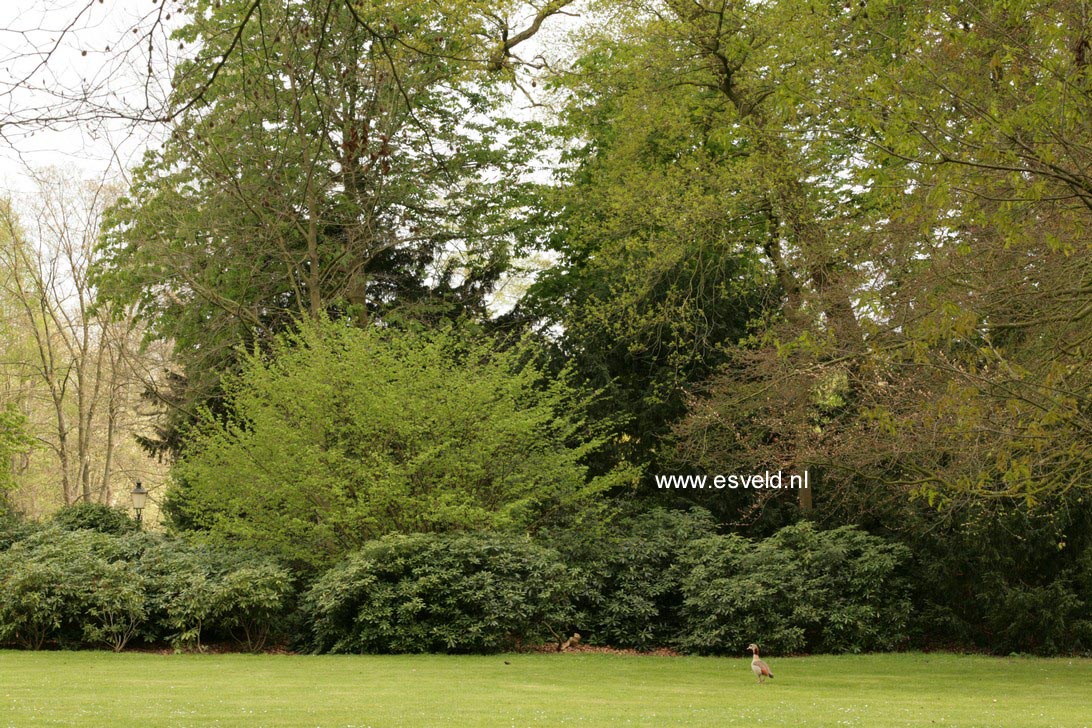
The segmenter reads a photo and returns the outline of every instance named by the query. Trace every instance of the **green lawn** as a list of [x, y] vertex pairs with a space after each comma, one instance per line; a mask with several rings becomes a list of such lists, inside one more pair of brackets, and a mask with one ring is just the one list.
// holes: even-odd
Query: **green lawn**
[[171, 726], [424, 726], [473, 725], [500, 726], [733, 725], [840, 726], [928, 725], [933, 726], [1092, 726], [1092, 660], [1000, 658], [914, 654], [768, 659], [777, 679], [759, 687], [752, 678], [747, 659], [636, 657], [594, 654], [473, 656], [294, 656], [113, 654], [97, 652], [0, 652], [0, 725]]

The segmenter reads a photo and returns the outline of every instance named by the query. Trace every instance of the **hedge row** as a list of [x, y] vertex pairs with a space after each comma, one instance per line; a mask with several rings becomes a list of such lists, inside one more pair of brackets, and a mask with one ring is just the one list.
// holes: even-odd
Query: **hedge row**
[[851, 528], [822, 531], [807, 523], [796, 524], [763, 541], [716, 535], [708, 514], [656, 511], [629, 520], [613, 534], [552, 533], [547, 547], [527, 537], [491, 534], [391, 536], [371, 543], [299, 590], [286, 568], [244, 551], [203, 547], [178, 539], [128, 532], [103, 512], [100, 519], [68, 517], [59, 524], [18, 536], [0, 556], [0, 641], [34, 649], [48, 642], [64, 646], [105, 645], [120, 651], [131, 640], [193, 648], [210, 639], [233, 639], [249, 649], [260, 649], [271, 636], [317, 652], [492, 652], [556, 640], [578, 630], [593, 642], [644, 649], [664, 645], [699, 654], [737, 654], [752, 640], [778, 652], [879, 650], [897, 647], [906, 640], [909, 588], [901, 573], [908, 556], [906, 549]]
[[33, 531], [0, 553], [0, 641], [36, 650], [49, 641], [60, 646], [106, 646], [119, 651], [135, 638], [151, 643], [168, 643], [176, 647], [200, 647], [203, 637], [230, 638], [249, 649], [260, 650], [272, 629], [289, 613], [294, 593], [291, 573], [264, 558], [241, 551], [203, 548], [179, 540], [138, 533], [114, 535], [84, 529], [68, 531], [54, 526]]

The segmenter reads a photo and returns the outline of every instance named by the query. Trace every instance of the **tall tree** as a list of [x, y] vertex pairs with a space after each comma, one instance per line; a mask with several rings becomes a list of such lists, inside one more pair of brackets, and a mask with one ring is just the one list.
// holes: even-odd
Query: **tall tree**
[[[824, 134], [816, 102], [833, 84], [826, 56], [839, 15], [830, 10], [816, 16], [807, 3], [659, 2], [601, 2], [606, 21], [580, 36], [581, 57], [558, 81], [565, 92], [565, 132], [574, 143], [573, 168], [562, 191], [556, 247], [565, 263], [538, 286], [538, 295], [557, 304], [552, 318], [565, 326], [565, 345], [578, 356], [598, 359], [603, 373], [636, 389], [633, 408], [648, 415], [639, 428], [647, 449], [683, 410], [688, 389], [729, 362], [740, 365], [740, 344], [774, 357], [791, 346], [807, 361], [756, 377], [782, 379], [777, 400], [763, 400], [771, 413], [789, 401], [809, 400], [815, 377], [853, 377], [853, 363], [865, 348], [855, 300], [863, 279], [859, 237], [868, 219], [862, 199], [846, 182], [854, 143]], [[751, 459], [750, 467], [788, 465], [772, 452]], [[806, 416], [799, 437], [815, 438]], [[632, 377], [651, 361], [652, 376]], [[672, 406], [648, 406], [666, 399]]]
[[[813, 104], [822, 123], [810, 126], [809, 137], [841, 139], [855, 149], [851, 180], [862, 188], [871, 213], [856, 235], [860, 284], [854, 291], [867, 346], [845, 374], [809, 365], [796, 348], [765, 362], [766, 376], [729, 372], [719, 377], [679, 432], [683, 458], [709, 454], [705, 465], [725, 465], [772, 450], [821, 468], [832, 506], [842, 515], [866, 512], [884, 500], [877, 494], [918, 494], [935, 499], [1013, 496], [1033, 501], [1086, 485], [1089, 473], [1090, 397], [1090, 246], [1082, 233], [1089, 221], [1089, 69], [1085, 56], [1087, 11], [1080, 2], [943, 4], [868, 2], [833, 24], [840, 75]], [[774, 383], [809, 373], [813, 384], [796, 401], [826, 402], [819, 410], [780, 396], [774, 409], [762, 405]], [[785, 421], [796, 422], [796, 435], [786, 437]]]
[[[138, 303], [155, 336], [174, 342], [179, 354], [178, 390], [168, 397], [179, 416], [155, 445], [178, 448], [176, 423], [192, 418], [194, 403], [216, 399], [220, 373], [231, 370], [238, 345], [261, 344], [299, 318], [344, 317], [362, 325], [400, 305], [415, 305], [419, 311], [481, 311], [484, 299], [504, 267], [520, 216], [521, 168], [532, 150], [520, 127], [496, 116], [510, 52], [565, 3], [552, 2], [535, 11], [527, 30], [508, 35], [510, 3], [359, 3], [325, 0], [280, 4], [197, 1], [191, 8], [192, 19], [175, 36], [202, 49], [195, 59], [178, 66], [174, 82], [175, 123], [162, 149], [149, 153], [129, 192], [112, 211], [98, 282], [110, 300]], [[499, 25], [504, 41], [493, 39]]]
[[[41, 424], [33, 428], [56, 458], [56, 481], [61, 485], [60, 502], [109, 502], [112, 498], [119, 448], [124, 447], [125, 434], [141, 427], [135, 410], [140, 389], [139, 378], [141, 329], [129, 311], [107, 307], [94, 311], [95, 293], [88, 277], [103, 211], [116, 194], [116, 187], [101, 181], [83, 182], [69, 171], [53, 169], [34, 172], [35, 192], [19, 218], [9, 203], [0, 212], [4, 243], [0, 248], [0, 256], [7, 273], [3, 280], [4, 298], [8, 301], [10, 332], [3, 362], [9, 376], [22, 381], [22, 404]], [[36, 393], [43, 392], [49, 415], [44, 414], [33, 399]]]
[[26, 455], [33, 445], [33, 440], [28, 430], [26, 415], [13, 403], [5, 402], [0, 409], [0, 514], [9, 504], [9, 494], [16, 486], [15, 474], [19, 469], [16, 459]]
[[933, 496], [1006, 495], [1034, 500], [1088, 485], [1092, 461], [1087, 444], [1092, 436], [1092, 247], [1085, 232], [1092, 221], [1092, 62], [1088, 52], [1090, 11], [1085, 3], [1053, 0], [1037, 2], [987, 2], [953, 6], [932, 2], [871, 4], [862, 25], [873, 41], [859, 63], [865, 83], [855, 98], [861, 136], [871, 144], [870, 162], [894, 212], [884, 229], [885, 255], [896, 272], [883, 303], [894, 330], [909, 343], [891, 362], [903, 378], [917, 379], [926, 401], [908, 402], [896, 392], [883, 397], [876, 413], [895, 431], [914, 440], [936, 439], [934, 457], [923, 466], [906, 457], [903, 479]]

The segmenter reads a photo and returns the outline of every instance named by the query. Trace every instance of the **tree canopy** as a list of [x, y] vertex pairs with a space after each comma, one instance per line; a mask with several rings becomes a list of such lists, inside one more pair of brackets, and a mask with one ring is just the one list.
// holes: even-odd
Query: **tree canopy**
[[263, 345], [299, 317], [339, 316], [362, 325], [397, 306], [416, 306], [424, 315], [478, 313], [512, 252], [513, 232], [520, 226], [521, 173], [534, 149], [525, 129], [500, 115], [502, 77], [487, 72], [494, 49], [485, 28], [507, 3], [388, 3], [369, 6], [338, 0], [269, 4], [248, 2], [194, 2], [189, 21], [174, 33], [176, 41], [202, 49], [174, 71], [172, 124], [162, 148], [149, 151], [106, 226], [97, 284], [108, 299], [139, 305], [157, 337], [173, 340], [180, 355], [173, 390], [162, 393], [175, 415], [154, 447], [178, 450], [180, 431], [199, 405], [217, 401], [220, 373], [233, 369], [236, 346]]

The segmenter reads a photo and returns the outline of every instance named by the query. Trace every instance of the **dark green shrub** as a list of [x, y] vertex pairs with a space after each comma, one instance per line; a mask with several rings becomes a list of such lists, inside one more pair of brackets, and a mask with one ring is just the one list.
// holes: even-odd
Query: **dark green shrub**
[[998, 582], [991, 593], [982, 596], [982, 601], [993, 614], [986, 620], [995, 648], [1011, 652], [1034, 652], [1044, 654], [1054, 654], [1073, 649], [1075, 644], [1059, 642], [1059, 638], [1076, 638], [1073, 629], [1089, 611], [1066, 579], [1057, 579], [1043, 585]]
[[588, 535], [575, 531], [551, 534], [548, 542], [562, 552], [568, 565], [577, 569], [580, 579], [574, 598], [576, 608], [575, 625], [589, 642], [627, 648], [646, 649], [672, 644], [678, 636], [684, 572], [678, 559], [690, 541], [715, 534], [715, 524], [710, 514], [705, 510], [673, 511], [658, 509], [618, 519], [606, 531]]
[[137, 568], [145, 581], [148, 600], [149, 619], [141, 633], [149, 642], [169, 642], [177, 648], [190, 645], [199, 646], [203, 629], [212, 616], [211, 582], [216, 578], [201, 551], [177, 539], [164, 539], [148, 547]]
[[1092, 654], [1092, 547], [1083, 550], [1081, 555], [1072, 571], [1073, 590], [1081, 605], [1081, 609], [1073, 618], [1071, 622], [1071, 642], [1063, 647], [1063, 651], [1079, 651], [1085, 654]]
[[323, 575], [305, 596], [305, 609], [312, 625], [314, 647], [317, 651], [351, 653], [380, 652], [493, 652], [551, 637], [571, 620], [570, 596], [573, 587], [570, 575], [555, 551], [535, 544], [525, 537], [482, 534], [461, 536], [421, 534], [389, 536], [369, 544]]
[[45, 564], [32, 560], [11, 558], [11, 550], [0, 556], [0, 642], [9, 643], [14, 642], [27, 649], [40, 649], [46, 640], [58, 631], [66, 613], [66, 603], [69, 599], [62, 571], [54, 564]]
[[910, 605], [907, 585], [899, 570], [910, 554], [907, 549], [851, 527], [822, 531], [805, 522], [782, 529], [771, 538], [755, 542], [736, 536], [716, 536], [693, 541], [685, 556], [684, 600], [684, 634], [679, 643], [684, 650], [705, 654], [741, 654], [748, 643], [755, 642], [775, 652], [851, 652], [890, 649], [905, 641]]
[[998, 654], [1023, 653], [1045, 655], [1092, 652], [1092, 510], [1086, 493], [1078, 491], [1032, 504], [1002, 502], [950, 508], [938, 513], [923, 513], [903, 522], [915, 557], [911, 576], [915, 585], [914, 643], [926, 648], [959, 648], [991, 651]]
[[40, 525], [36, 522], [27, 520], [12, 510], [0, 498], [0, 552], [10, 547], [15, 543], [29, 536], [39, 529]]
[[107, 646], [116, 651], [121, 651], [136, 634], [145, 617], [145, 594], [141, 577], [135, 573], [131, 564], [123, 562], [111, 562], [97, 561], [80, 573], [84, 580], [78, 585], [85, 609], [81, 624], [83, 642]]
[[223, 573], [215, 586], [213, 601], [218, 627], [225, 631], [238, 643], [250, 651], [260, 651], [266, 644], [271, 634], [280, 624], [294, 600], [294, 587], [290, 573], [276, 564], [266, 560], [251, 559], [238, 563], [230, 570]]
[[211, 637], [232, 638], [248, 649], [260, 649], [292, 605], [294, 590], [291, 574], [273, 561], [246, 551], [192, 545], [180, 540], [165, 539], [146, 549], [137, 568], [145, 581], [150, 619], [143, 633], [150, 641], [167, 641], [178, 649], [188, 647], [200, 649], [202, 640]]
[[178, 647], [200, 645], [203, 635], [233, 639], [250, 649], [260, 649], [281, 617], [291, 608], [294, 594], [291, 574], [271, 561], [237, 550], [199, 548], [174, 539], [142, 533], [117, 536], [86, 529], [67, 531], [52, 527], [38, 530], [0, 554], [0, 640], [36, 650], [50, 640], [66, 646], [104, 645], [120, 651], [136, 634], [151, 642], [166, 641]]
[[97, 644], [121, 650], [136, 632], [145, 615], [142, 581], [129, 562], [127, 545], [117, 538], [90, 531], [67, 532], [59, 529], [44, 529], [15, 544], [0, 555], [0, 641], [12, 641], [31, 649], [39, 649], [48, 639], [67, 644]]
[[60, 509], [54, 513], [51, 520], [58, 527], [68, 531], [83, 530], [91, 530], [106, 534], [123, 535], [139, 530], [139, 524], [123, 509], [97, 503], [86, 503], [80, 502]]

